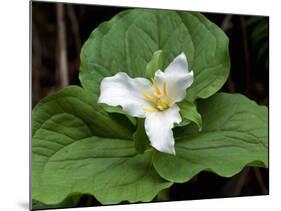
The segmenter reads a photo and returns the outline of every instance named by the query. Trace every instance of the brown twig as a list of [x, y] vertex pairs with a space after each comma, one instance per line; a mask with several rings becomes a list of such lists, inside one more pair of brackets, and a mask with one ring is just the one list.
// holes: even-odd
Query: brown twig
[[[69, 4], [67, 4], [67, 14], [69, 19], [71, 23], [71, 28], [70, 26], [73, 36], [75, 45], [76, 55], [76, 56], [73, 62], [69, 64], [70, 66], [69, 68], [71, 73], [80, 71], [79, 70], [80, 56], [81, 40], [79, 30], [79, 24], [77, 18], [77, 14], [76, 16], [75, 11], [73, 5]], [[72, 70], [74, 71], [71, 71]], [[70, 75], [71, 77], [71, 74]]]
[[236, 92], [236, 88], [235, 84], [230, 76], [229, 77], [227, 81], [227, 85], [228, 91], [232, 93]]
[[249, 173], [249, 168], [246, 168], [240, 173], [239, 178], [234, 189], [233, 193], [235, 196], [239, 196], [241, 193], [246, 181], [248, 173]]
[[[232, 19], [232, 15], [226, 15], [223, 20], [221, 25], [221, 29], [226, 32], [233, 28]], [[230, 74], [229, 76], [226, 84], [229, 91], [230, 92], [235, 92], [236, 90], [235, 84], [232, 79]]]
[[60, 81], [60, 86], [62, 87], [66, 87], [64, 86], [68, 85], [68, 74], [67, 59], [66, 40], [66, 36], [65, 32], [66, 30], [64, 16], [64, 8], [62, 3], [58, 3], [56, 7], [57, 19], [57, 23], [58, 43], [58, 48], [59, 54], [58, 61]]
[[69, 4], [67, 4], [67, 14], [69, 19], [71, 23], [71, 29], [74, 36], [75, 44], [77, 52], [81, 51], [80, 50], [81, 44], [79, 30], [79, 26], [73, 5]]
[[250, 57], [248, 49], [249, 49], [248, 43], [248, 39], [246, 26], [245, 19], [242, 15], [240, 18], [242, 34], [243, 38], [244, 54], [245, 58], [245, 62], [246, 74], [245, 73], [246, 79], [246, 84], [245, 93], [248, 95], [250, 95], [251, 90], [250, 87], [251, 89], [250, 70]]
[[263, 194], [268, 194], [268, 191], [263, 181], [263, 180], [260, 170], [258, 168], [254, 168], [254, 170], [255, 176], [260, 187]]
[[231, 23], [232, 15], [226, 15], [223, 20], [221, 26], [222, 30], [226, 32], [226, 31], [230, 30], [233, 26], [232, 21]]
[[34, 104], [39, 100], [41, 92], [40, 85], [40, 71], [42, 64], [42, 50], [40, 38], [37, 31], [37, 27], [36, 27], [33, 22], [32, 33], [32, 76], [32, 103]]
[[249, 171], [249, 168], [245, 168], [238, 174], [231, 178], [225, 186], [223, 190], [223, 194], [230, 197], [239, 196], [240, 196], [244, 186], [246, 182]]

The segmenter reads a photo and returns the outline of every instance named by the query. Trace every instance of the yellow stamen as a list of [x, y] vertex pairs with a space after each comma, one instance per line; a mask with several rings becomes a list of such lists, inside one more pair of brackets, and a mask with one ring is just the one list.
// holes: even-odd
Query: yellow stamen
[[152, 79], [153, 85], [157, 96], [160, 96], [161, 94], [160, 90], [157, 83], [156, 83], [154, 79]]
[[163, 96], [158, 99], [156, 104], [156, 108], [162, 111], [170, 107], [171, 101], [169, 98], [170, 97], [164, 96]]
[[163, 88], [163, 92], [164, 96], [167, 96], [167, 88], [166, 81], [164, 81]]
[[157, 105], [157, 108], [161, 111], [165, 110], [165, 107], [161, 105]]
[[153, 104], [155, 104], [155, 99], [156, 101], [155, 97], [154, 97], [146, 92], [143, 93], [143, 94], [146, 100]]
[[147, 112], [157, 112], [158, 110], [156, 108], [152, 107], [146, 107], [143, 109]]
[[[158, 85], [154, 79], [151, 79], [153, 84], [154, 90], [154, 92], [152, 93], [144, 91], [143, 96], [144, 94], [144, 98], [151, 104], [151, 107], [144, 107], [144, 110], [148, 112], [152, 112], [163, 111], [167, 109], [173, 105], [174, 103], [172, 99], [168, 96], [167, 90], [167, 86], [166, 81], [163, 82], [163, 86], [160, 91], [160, 89]], [[164, 92], [161, 93], [161, 90], [162, 91]]]

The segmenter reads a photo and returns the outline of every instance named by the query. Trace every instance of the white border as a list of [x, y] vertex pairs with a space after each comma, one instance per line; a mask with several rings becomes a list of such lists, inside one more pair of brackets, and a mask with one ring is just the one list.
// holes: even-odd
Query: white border
[[[1, 170], [0, 198], [1, 200], [0, 210], [10, 210], [15, 211], [28, 209], [29, 187], [29, 167], [28, 163], [29, 143], [29, 51], [29, 2], [26, 0], [8, 0], [2, 2], [0, 9], [0, 25], [1, 29], [0, 40], [1, 84], [0, 82], [1, 104], [0, 126], [1, 136], [0, 142]], [[136, 210], [151, 209], [172, 210], [226, 210], [230, 211], [245, 210], [264, 210], [276, 207], [280, 207], [280, 182], [281, 178], [280, 169], [278, 158], [281, 142], [278, 131], [280, 123], [280, 107], [281, 109], [279, 86], [279, 81], [281, 70], [278, 66], [281, 57], [279, 52], [281, 35], [280, 30], [280, 7], [277, 0], [258, 1], [244, 0], [234, 0], [230, 1], [220, 0], [172, 0], [168, 1], [162, 0], [90, 0], [79, 1], [67, 0], [67, 2], [114, 5], [138, 7], [144, 7], [178, 9], [200, 11], [242, 14], [270, 15], [270, 174], [270, 196], [248, 197], [191, 201], [129, 205], [110, 206], [91, 208], [84, 208], [66, 209], [70, 211], [101, 210]]]

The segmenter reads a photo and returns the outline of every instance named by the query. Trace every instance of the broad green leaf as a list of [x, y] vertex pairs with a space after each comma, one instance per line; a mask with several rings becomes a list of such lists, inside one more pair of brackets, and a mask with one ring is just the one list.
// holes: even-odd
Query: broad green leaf
[[145, 77], [148, 78], [154, 78], [155, 72], [160, 69], [160, 70], [164, 70], [164, 69], [166, 66], [165, 62], [167, 62], [167, 55], [161, 50], [157, 50], [153, 55], [151, 60], [147, 63], [145, 73]]
[[137, 123], [135, 122], [137, 122], [136, 118], [129, 115], [123, 110], [121, 106], [111, 106], [104, 103], [99, 103], [100, 107], [101, 105], [102, 107], [106, 112], [113, 113], [117, 113], [125, 115], [131, 123], [132, 123], [135, 127]]
[[220, 89], [228, 77], [230, 64], [229, 60], [228, 45], [228, 38], [221, 29], [199, 13], [191, 12], [161, 10], [141, 9], [134, 9], [121, 12], [110, 20], [99, 25], [92, 33], [84, 45], [81, 52], [80, 79], [82, 86], [94, 93], [98, 98], [100, 90], [99, 88], [101, 80], [105, 77], [114, 75], [119, 72], [126, 72], [132, 77], [145, 77], [147, 67], [152, 58], [160, 51], [165, 52], [165, 65], [169, 64], [176, 56], [183, 52], [187, 55], [189, 66], [189, 70], [194, 70], [194, 81], [187, 93], [187, 98], [191, 103], [197, 98], [206, 98], [212, 95]]
[[200, 113], [198, 113], [197, 109], [195, 104], [190, 102], [186, 100], [184, 100], [178, 104], [180, 108], [181, 118], [182, 116], [182, 122], [177, 126], [184, 126], [189, 124], [190, 122], [190, 121], [195, 123], [200, 131], [202, 128], [202, 119]]
[[132, 126], [126, 117], [122, 117], [118, 114], [109, 114], [101, 109], [93, 100], [91, 94], [87, 91], [78, 87], [69, 87], [52, 96], [47, 97], [40, 102], [34, 109], [32, 113], [32, 124], [33, 128], [32, 139], [32, 196], [33, 200], [43, 203], [47, 206], [59, 204], [68, 196], [78, 194], [90, 194], [95, 196], [97, 200], [104, 204], [114, 204], [123, 201], [135, 202], [138, 201], [150, 201], [163, 189], [168, 187], [172, 184], [164, 180], [157, 174], [152, 165], [151, 151], [144, 154], [138, 155], [134, 147]]
[[258, 105], [254, 102], [242, 95], [234, 94], [218, 93], [210, 98], [198, 102], [198, 109], [202, 116], [203, 124], [203, 129], [200, 133], [195, 126], [189, 125], [185, 127], [176, 128], [174, 134], [176, 134], [176, 156], [173, 156], [159, 152], [155, 152], [153, 159], [154, 166], [159, 174], [164, 178], [173, 182], [185, 182], [191, 179], [195, 175], [204, 170], [211, 171], [221, 176], [229, 177], [241, 171], [247, 165], [266, 167], [268, 166], [268, 111], [267, 107]]
[[135, 143], [135, 147], [138, 153], [143, 153], [149, 145], [149, 140], [145, 131], [144, 124], [144, 119], [138, 119], [137, 122], [137, 128], [133, 136], [133, 139]]
[[[137, 155], [134, 147], [134, 143], [126, 140], [116, 139], [107, 139], [92, 136], [94, 137], [78, 140], [70, 144], [62, 146], [60, 149], [56, 150], [50, 155], [42, 155], [42, 150], [37, 154], [36, 148], [38, 147], [34, 140], [33, 163], [33, 178], [39, 180], [33, 187], [33, 198], [39, 201], [42, 201], [47, 204], [55, 204], [61, 202], [69, 193], [85, 193], [94, 195], [102, 204], [115, 204], [124, 201], [134, 202], [141, 201], [146, 202], [150, 201], [163, 189], [169, 187], [172, 183], [166, 181], [157, 174], [152, 165], [151, 158], [151, 152]], [[47, 154], [50, 150], [45, 150]]]
[[69, 196], [62, 202], [58, 204], [47, 205], [39, 201], [33, 200], [32, 201], [32, 210], [44, 209], [59, 208], [68, 208], [77, 207], [79, 201], [81, 197], [81, 195], [72, 195], [74, 196]]
[[[41, 101], [33, 110], [32, 115], [32, 135], [35, 136], [38, 129], [43, 129], [48, 132], [54, 128], [53, 135], [59, 135], [63, 137], [78, 138], [85, 138], [90, 136], [93, 134], [104, 137], [115, 137], [129, 139], [131, 139], [134, 128], [126, 118], [118, 114], [109, 114], [105, 111], [95, 102], [92, 94], [86, 90], [76, 86], [70, 86], [52, 96], [47, 97]], [[77, 127], [80, 127], [78, 131], [72, 130]], [[53, 127], [50, 130], [49, 127]], [[65, 125], [67, 123], [70, 125]]]

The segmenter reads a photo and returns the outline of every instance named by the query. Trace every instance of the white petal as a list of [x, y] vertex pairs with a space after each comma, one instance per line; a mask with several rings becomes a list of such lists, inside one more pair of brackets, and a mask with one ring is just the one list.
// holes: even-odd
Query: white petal
[[152, 146], [159, 151], [175, 155], [174, 140], [172, 128], [174, 127], [174, 123], [180, 123], [182, 119], [179, 113], [180, 108], [176, 105], [175, 105], [170, 108], [164, 111], [158, 112], [150, 112], [146, 113], [145, 124], [145, 129], [150, 141]]
[[101, 93], [97, 103], [103, 103], [107, 104], [111, 106], [121, 106], [125, 112], [132, 116], [137, 117], [145, 117], [145, 113], [144, 108], [150, 106], [150, 105], [145, 99], [143, 95], [144, 91], [150, 92], [151, 86], [152, 86], [150, 81], [144, 78], [137, 78], [131, 79], [125, 72], [120, 72], [115, 75], [111, 77], [107, 77], [102, 80], [100, 88]]
[[168, 96], [172, 98], [175, 102], [178, 102], [184, 99], [186, 94], [186, 89], [191, 86], [191, 85], [193, 81], [193, 71], [188, 72], [188, 66], [186, 57], [184, 53], [182, 53], [176, 57], [163, 72], [160, 70], [156, 71], [155, 76], [155, 81], [161, 86], [166, 80], [167, 90]]

